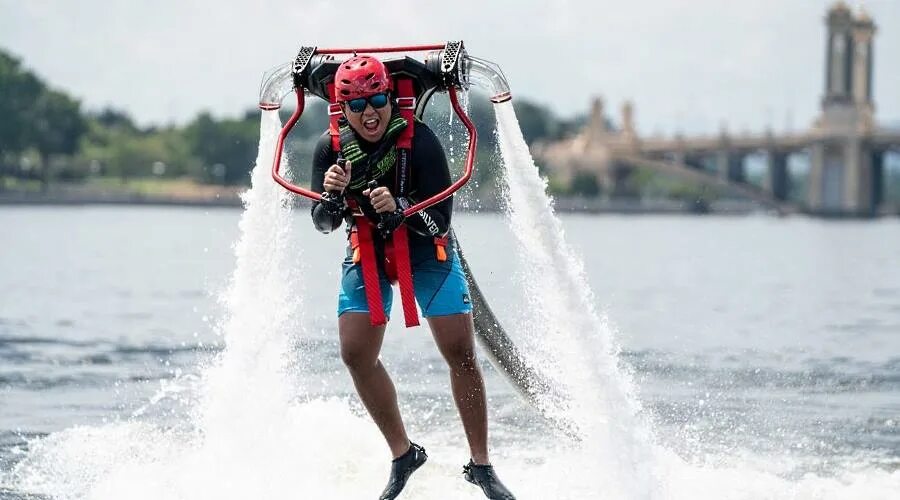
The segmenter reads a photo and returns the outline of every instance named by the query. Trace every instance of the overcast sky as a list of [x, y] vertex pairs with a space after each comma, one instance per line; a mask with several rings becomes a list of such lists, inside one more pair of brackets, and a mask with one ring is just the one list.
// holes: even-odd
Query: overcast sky
[[[526, 97], [555, 108], [563, 117], [586, 111], [592, 96], [601, 94], [616, 117], [624, 99], [634, 100], [638, 129], [643, 133], [714, 133], [724, 121], [732, 131], [806, 127], [816, 116], [823, 88], [824, 16], [831, 0], [635, 0], [479, 1], [438, 2], [431, 0], [264, 0], [248, 2], [217, 0], [56, 0], [0, 0], [0, 46], [22, 58], [26, 65], [57, 87], [76, 95], [90, 109], [111, 106], [129, 111], [141, 124], [183, 123], [205, 109], [218, 116], [234, 116], [256, 104], [261, 75], [269, 68], [292, 59], [300, 45], [336, 46], [397, 45], [463, 39], [470, 53], [498, 63], [506, 73], [514, 96]], [[862, 2], [879, 26], [875, 49], [875, 96], [880, 120], [900, 123], [900, 0], [870, 0]]]

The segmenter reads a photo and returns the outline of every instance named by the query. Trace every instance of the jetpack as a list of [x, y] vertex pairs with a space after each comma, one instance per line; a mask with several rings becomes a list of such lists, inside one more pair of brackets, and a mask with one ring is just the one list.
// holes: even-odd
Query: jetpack
[[424, 62], [407, 55], [381, 59], [394, 79], [406, 79], [412, 84], [411, 95], [398, 98], [398, 107], [421, 119], [430, 98], [437, 92], [447, 92], [454, 111], [466, 127], [469, 139], [463, 176], [445, 190], [406, 209], [403, 213], [408, 216], [442, 201], [450, 196], [468, 182], [474, 169], [475, 152], [477, 145], [477, 131], [457, 99], [458, 90], [468, 90], [471, 85], [484, 87], [492, 94], [491, 101], [495, 103], [509, 101], [511, 96], [506, 79], [497, 65], [468, 55], [461, 41], [437, 45], [364, 48], [325, 49], [309, 46], [302, 47], [294, 60], [272, 69], [265, 75], [261, 86], [259, 107], [264, 110], [279, 109], [284, 98], [292, 91], [296, 94], [297, 104], [295, 111], [283, 127], [277, 141], [272, 170], [274, 180], [290, 191], [313, 200], [320, 200], [322, 195], [291, 183], [280, 174], [280, 165], [285, 139], [302, 115], [307, 94], [319, 97], [329, 103], [329, 113], [334, 127], [341, 112], [340, 107], [334, 103], [332, 87], [335, 73], [343, 60], [339, 55], [386, 53], [390, 54], [425, 53]]
[[[429, 100], [437, 92], [447, 92], [453, 109], [467, 130], [469, 137], [463, 174], [445, 190], [404, 210], [407, 217], [446, 199], [467, 183], [473, 174], [478, 133], [458, 99], [458, 92], [467, 91], [473, 86], [485, 89], [495, 105], [507, 102], [512, 98], [507, 80], [497, 64], [467, 54], [462, 41], [451, 41], [442, 44], [390, 47], [348, 48], [320, 48], [313, 46], [302, 46], [295, 59], [270, 70], [264, 75], [260, 90], [259, 107], [265, 111], [278, 110], [291, 91], [296, 95], [296, 109], [283, 126], [277, 139], [272, 170], [273, 179], [287, 190], [315, 201], [321, 200], [322, 195], [292, 183], [281, 174], [281, 161], [285, 140], [303, 114], [307, 96], [315, 96], [329, 103], [330, 126], [333, 133], [341, 113], [340, 106], [334, 102], [333, 84], [335, 72], [345, 59], [356, 54], [390, 54], [381, 58], [395, 82], [406, 81], [406, 90], [397, 96], [397, 107], [407, 117], [422, 118]], [[524, 359], [493, 313], [476, 282], [457, 238], [457, 246], [472, 298], [476, 336], [494, 367], [503, 374], [536, 409], [571, 436], [577, 431], [569, 423], [551, 415], [551, 408], [564, 405], [564, 396], [558, 393], [549, 381]], [[409, 54], [424, 54], [420, 59]]]

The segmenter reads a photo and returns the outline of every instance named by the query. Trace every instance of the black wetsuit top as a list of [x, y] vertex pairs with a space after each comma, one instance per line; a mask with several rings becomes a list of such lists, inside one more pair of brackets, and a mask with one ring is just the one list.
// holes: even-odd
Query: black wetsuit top
[[[451, 185], [449, 167], [442, 145], [432, 130], [423, 123], [416, 121], [409, 164], [410, 176], [407, 198], [410, 206], [442, 191]], [[434, 236], [445, 236], [449, 230], [452, 212], [452, 197], [406, 218], [411, 251], [424, 250], [426, 246], [434, 253]], [[333, 151], [330, 135], [326, 131], [317, 143], [312, 164], [311, 190], [320, 193], [324, 190], [323, 185], [325, 172], [337, 161], [337, 153]], [[325, 234], [339, 228], [344, 217], [328, 215], [319, 202], [314, 202], [311, 213], [315, 227]], [[377, 221], [378, 217], [368, 198], [362, 195], [362, 190], [349, 190], [344, 194], [356, 200], [363, 212], [373, 221]], [[397, 166], [395, 165], [376, 180], [379, 186], [386, 186], [394, 197], [399, 196], [395, 183]], [[381, 147], [381, 142], [370, 143], [357, 136], [360, 147], [367, 155]], [[352, 182], [365, 177], [367, 166], [352, 164], [351, 169]], [[378, 253], [382, 254], [383, 242], [376, 230], [373, 235]], [[348, 216], [348, 227], [352, 218]]]

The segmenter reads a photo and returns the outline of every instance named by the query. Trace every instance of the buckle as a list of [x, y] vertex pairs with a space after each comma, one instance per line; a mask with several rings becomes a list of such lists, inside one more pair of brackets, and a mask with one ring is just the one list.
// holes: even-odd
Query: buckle
[[416, 106], [416, 97], [397, 97], [397, 105], [399, 109], [404, 110], [414, 110]]
[[333, 104], [329, 104], [328, 114], [330, 116], [342, 114], [342, 112], [340, 104], [336, 103], [331, 103]]

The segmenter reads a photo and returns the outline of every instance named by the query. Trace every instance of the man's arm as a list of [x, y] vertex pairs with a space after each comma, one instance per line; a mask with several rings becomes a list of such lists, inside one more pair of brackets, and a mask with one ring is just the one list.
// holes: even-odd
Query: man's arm
[[[421, 123], [417, 123], [415, 132], [412, 159], [412, 186], [408, 197], [409, 205], [415, 204], [443, 191], [451, 185], [449, 166], [442, 145], [431, 129]], [[452, 213], [452, 197], [412, 215], [406, 219], [406, 223], [410, 230], [425, 236], [443, 236], [448, 232]]]

